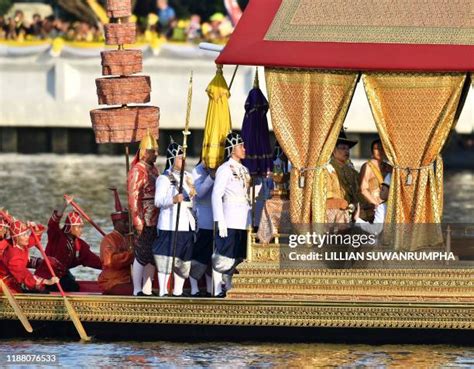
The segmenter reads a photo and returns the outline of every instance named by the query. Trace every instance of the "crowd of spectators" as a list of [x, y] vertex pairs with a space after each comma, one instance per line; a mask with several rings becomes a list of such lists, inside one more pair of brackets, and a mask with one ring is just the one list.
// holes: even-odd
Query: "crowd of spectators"
[[0, 16], [0, 39], [23, 41], [26, 40], [39, 40], [54, 39], [59, 37], [69, 41], [84, 41], [91, 42], [103, 40], [103, 31], [101, 25], [91, 25], [85, 22], [76, 21], [72, 22], [63, 20], [50, 16], [43, 18], [38, 14], [34, 14], [31, 20], [26, 20], [22, 11], [16, 11], [14, 17], [5, 18], [4, 16]]
[[[196, 42], [204, 41], [213, 42], [225, 42], [234, 29], [229, 18], [220, 13], [214, 13], [207, 22], [203, 22], [200, 15], [194, 14], [187, 19], [178, 19], [173, 8], [169, 6], [167, 0], [157, 0], [157, 13], [140, 18], [132, 16], [130, 20], [137, 23], [137, 40], [147, 39], [154, 36], [166, 38], [166, 40]], [[0, 16], [0, 40], [15, 40], [19, 41], [30, 40], [43, 40], [59, 38], [69, 41], [104, 42], [103, 24], [91, 24], [81, 21], [69, 21], [52, 16], [42, 18], [39, 14], [34, 14], [32, 19], [26, 19], [22, 10], [17, 10], [13, 17]]]

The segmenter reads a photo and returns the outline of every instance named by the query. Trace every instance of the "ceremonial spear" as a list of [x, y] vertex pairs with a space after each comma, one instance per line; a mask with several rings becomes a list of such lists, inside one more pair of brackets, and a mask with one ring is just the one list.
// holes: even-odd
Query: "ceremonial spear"
[[[192, 80], [193, 74], [191, 70], [191, 72], [188, 89], [187, 100], [187, 105], [185, 125], [184, 131], [182, 131], [183, 135], [183, 146], [182, 144], [183, 155], [182, 164], [180, 172], [180, 180], [178, 190], [178, 194], [181, 194], [183, 190], [183, 186], [185, 166], [186, 159], [187, 145], [187, 136], [191, 134], [189, 130], [190, 114], [191, 109], [192, 93]], [[176, 256], [177, 238], [177, 234], [179, 227], [179, 220], [181, 208], [181, 201], [177, 205], [177, 214], [175, 227], [175, 231], [173, 235], [173, 251], [171, 271], [170, 281], [168, 294], [171, 296], [172, 292], [171, 286], [174, 286], [174, 265]]]

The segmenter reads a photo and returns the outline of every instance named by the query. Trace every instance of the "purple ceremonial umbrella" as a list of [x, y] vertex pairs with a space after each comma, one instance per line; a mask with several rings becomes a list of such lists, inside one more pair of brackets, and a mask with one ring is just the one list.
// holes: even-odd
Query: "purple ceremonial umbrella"
[[248, 168], [251, 175], [264, 176], [273, 169], [273, 151], [270, 145], [270, 138], [267, 117], [266, 115], [269, 107], [268, 102], [258, 85], [258, 71], [255, 78], [254, 86], [249, 93], [245, 105], [246, 112], [243, 121], [241, 135], [243, 139], [246, 151], [246, 159], [243, 160], [243, 164]]

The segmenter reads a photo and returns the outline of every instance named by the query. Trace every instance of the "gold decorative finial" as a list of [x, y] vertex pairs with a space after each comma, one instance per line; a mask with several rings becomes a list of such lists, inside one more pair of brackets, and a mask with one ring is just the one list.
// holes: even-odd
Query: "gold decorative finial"
[[253, 88], [259, 88], [258, 70], [258, 67], [256, 67], [256, 71], [254, 81]]

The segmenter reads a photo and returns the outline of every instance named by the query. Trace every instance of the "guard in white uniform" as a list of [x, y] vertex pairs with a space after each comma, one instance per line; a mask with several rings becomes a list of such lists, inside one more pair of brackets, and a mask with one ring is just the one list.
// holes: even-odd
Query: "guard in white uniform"
[[160, 296], [166, 295], [169, 278], [171, 274], [173, 253], [173, 240], [176, 224], [178, 203], [181, 203], [175, 255], [173, 296], [182, 296], [185, 279], [189, 276], [196, 223], [193, 211], [193, 199], [195, 192], [191, 174], [184, 172], [183, 190], [182, 194], [178, 194], [183, 151], [181, 146], [172, 141], [167, 150], [167, 168], [164, 174], [158, 177], [156, 182], [155, 205], [160, 211], [157, 225], [158, 235], [153, 245], [153, 251], [158, 273]]
[[231, 278], [236, 266], [245, 258], [247, 238], [247, 229], [251, 222], [251, 205], [249, 193], [251, 177], [246, 167], [241, 164], [241, 160], [245, 158], [245, 148], [241, 136], [235, 133], [231, 133], [226, 137], [225, 150], [225, 155], [228, 160], [218, 168], [212, 194], [212, 206], [214, 221], [217, 222], [218, 233], [215, 240], [215, 250], [212, 257], [213, 271], [214, 296], [225, 297], [222, 287], [222, 280], [226, 282], [226, 290], [231, 289]]
[[[205, 167], [204, 162], [200, 162], [194, 169], [192, 173], [196, 194], [194, 201], [194, 206], [197, 217], [198, 229], [196, 242], [193, 247], [193, 252], [190, 275], [191, 293], [191, 297], [207, 296], [211, 296], [212, 292], [211, 261], [213, 250], [213, 242], [214, 238], [213, 231], [213, 227], [214, 223], [213, 219], [211, 199], [215, 176], [215, 171]], [[207, 294], [201, 294], [198, 286], [198, 282], [203, 276], [205, 274]]]

